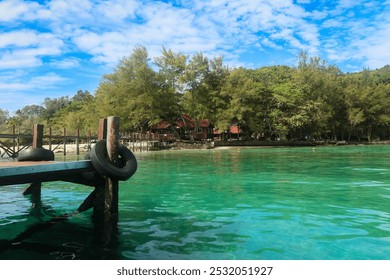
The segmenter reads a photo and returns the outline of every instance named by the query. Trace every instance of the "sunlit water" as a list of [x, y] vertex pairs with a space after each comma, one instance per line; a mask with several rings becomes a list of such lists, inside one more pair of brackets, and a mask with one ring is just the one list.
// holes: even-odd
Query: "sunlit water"
[[138, 171], [129, 181], [121, 183], [120, 187], [118, 232], [115, 239], [105, 244], [102, 240], [102, 230], [91, 221], [92, 210], [58, 220], [51, 218], [75, 211], [92, 190], [91, 188], [62, 182], [45, 183], [42, 189], [42, 205], [32, 208], [30, 199], [21, 194], [26, 186], [14, 186], [0, 187], [0, 259], [338, 259], [390, 259], [390, 146], [348, 146], [342, 147], [295, 148], [252, 148], [182, 151], [166, 151], [137, 154], [139, 165]]

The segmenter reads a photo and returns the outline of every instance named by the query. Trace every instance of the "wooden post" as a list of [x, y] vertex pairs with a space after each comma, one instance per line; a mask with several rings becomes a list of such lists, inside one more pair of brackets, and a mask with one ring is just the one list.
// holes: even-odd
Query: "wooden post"
[[[31, 197], [32, 203], [32, 207], [35, 208], [35, 206], [39, 206], [41, 201], [41, 182], [34, 182], [30, 184], [30, 185], [23, 193], [23, 195], [27, 195], [30, 194], [33, 196]], [[34, 149], [38, 148], [42, 148], [43, 144], [43, 125], [37, 124], [36, 123], [33, 127], [33, 139], [32, 148]]]
[[[107, 120], [107, 147], [108, 157], [111, 162], [115, 165], [118, 161], [119, 132], [119, 117], [110, 116]], [[113, 219], [118, 220], [118, 186], [119, 184], [117, 179], [111, 178], [108, 177], [106, 181], [106, 188], [105, 199], [106, 211], [109, 211], [109, 216]]]
[[98, 133], [98, 140], [106, 139], [107, 133], [107, 119], [101, 119], [99, 120]]
[[33, 128], [33, 139], [32, 148], [42, 148], [43, 142], [43, 125], [37, 124], [35, 124]]
[[88, 130], [87, 145], [88, 148], [87, 149], [89, 152], [91, 149], [91, 130]]
[[[95, 225], [102, 234], [102, 241], [106, 244], [111, 243], [115, 238], [117, 230], [118, 214], [118, 187], [119, 183], [117, 179], [104, 176], [104, 180], [96, 185], [95, 190], [91, 195], [92, 197], [90, 200], [94, 201], [94, 216], [93, 214]], [[108, 117], [108, 119], [100, 119], [99, 121], [98, 140], [106, 139], [108, 156], [108, 159], [114, 163], [118, 161], [118, 154], [117, 154], [119, 142], [119, 117]]]
[[[16, 149], [18, 153], [20, 150], [20, 139], [18, 136], [16, 140], [17, 144], [16, 142], [17, 148], [18, 149]], [[18, 127], [18, 133], [17, 131], [19, 137], [20, 133], [20, 127]]]
[[133, 131], [132, 135], [132, 139], [133, 149], [131, 150], [135, 151], [135, 134]]
[[147, 142], [146, 151], [149, 151], [150, 137], [151, 136], [149, 132], [147, 132]]
[[63, 151], [65, 157], [66, 155], [66, 144], [67, 140], [66, 135], [66, 128], [63, 128], [64, 142], [63, 147]]
[[76, 130], [76, 153], [78, 156], [80, 151], [79, 147], [80, 141], [79, 142], [80, 138], [79, 140], [80, 132], [78, 127]]
[[52, 129], [53, 128], [49, 127], [49, 150], [52, 150]]
[[12, 126], [13, 139], [12, 137], [13, 141], [13, 152], [12, 150], [13, 155], [16, 155], [16, 132], [15, 125]]

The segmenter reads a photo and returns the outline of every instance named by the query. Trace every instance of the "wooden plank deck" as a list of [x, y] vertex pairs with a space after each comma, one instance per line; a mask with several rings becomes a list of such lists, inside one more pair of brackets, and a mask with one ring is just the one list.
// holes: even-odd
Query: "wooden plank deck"
[[60, 180], [66, 176], [94, 170], [90, 160], [82, 160], [80, 161], [63, 162], [49, 161], [37, 161], [15, 162], [0, 162], [0, 186], [38, 182], [43, 182]]

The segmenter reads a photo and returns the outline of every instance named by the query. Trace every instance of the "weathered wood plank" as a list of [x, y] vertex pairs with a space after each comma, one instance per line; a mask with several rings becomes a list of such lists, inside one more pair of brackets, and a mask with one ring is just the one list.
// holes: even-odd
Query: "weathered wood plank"
[[90, 160], [80, 160], [82, 161], [62, 162], [0, 162], [0, 186], [18, 184], [37, 182], [43, 182], [61, 180], [66, 176], [94, 170]]
[[4, 139], [13, 138], [23, 138], [32, 139], [33, 136], [32, 135], [22, 134], [0, 134], [0, 138], [6, 138]]

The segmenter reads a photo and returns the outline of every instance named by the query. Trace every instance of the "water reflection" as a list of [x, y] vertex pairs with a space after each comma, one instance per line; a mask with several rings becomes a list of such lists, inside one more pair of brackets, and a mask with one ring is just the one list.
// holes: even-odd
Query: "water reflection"
[[44, 260], [57, 259], [121, 259], [122, 257], [118, 250], [118, 234], [116, 225], [112, 225], [102, 224], [100, 214], [92, 210], [85, 213], [69, 213], [60, 214], [51, 207], [43, 203], [39, 197], [35, 196], [27, 196], [26, 199], [31, 201], [31, 208], [22, 215], [18, 216], [6, 217], [11, 223], [2, 226], [2, 231], [0, 237], [0, 259], [40, 259]]
[[[0, 259], [19, 259], [23, 258], [40, 259], [386, 259], [390, 258], [390, 214], [388, 208], [390, 183], [386, 171], [390, 169], [388, 161], [377, 155], [383, 154], [383, 149], [364, 148], [364, 153], [343, 147], [332, 149], [318, 148], [315, 153], [308, 149], [241, 149], [205, 151], [149, 153], [139, 157], [139, 169], [132, 179], [120, 185], [119, 214], [119, 223], [109, 231], [93, 211], [67, 216], [59, 220], [54, 219], [76, 208], [88, 194], [75, 187], [70, 189], [67, 183], [53, 184], [43, 197], [44, 199], [38, 208], [31, 208], [31, 200], [15, 195], [15, 190], [7, 189], [10, 202], [0, 201], [0, 220], [1, 228]], [[107, 232], [113, 233], [107, 239]]]

